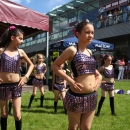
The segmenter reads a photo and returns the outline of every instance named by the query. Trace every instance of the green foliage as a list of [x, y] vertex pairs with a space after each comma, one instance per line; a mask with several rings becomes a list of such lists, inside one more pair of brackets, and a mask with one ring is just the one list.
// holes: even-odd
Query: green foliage
[[[40, 93], [38, 92], [32, 104], [32, 108], [29, 112], [27, 108], [27, 107], [31, 93], [27, 92], [22, 94], [22, 114], [23, 126], [23, 130], [67, 130], [68, 122], [67, 115], [64, 114], [64, 112], [62, 100], [59, 100], [58, 105], [58, 112], [57, 114], [53, 114], [53, 105], [54, 99], [53, 101], [54, 96], [52, 92], [45, 92], [45, 95], [44, 108], [41, 108], [39, 107], [40, 103]], [[129, 103], [130, 99], [130, 95], [122, 94], [115, 94], [115, 110], [117, 114], [117, 116], [115, 117], [111, 115], [111, 113], [109, 103], [109, 96], [107, 95], [102, 108], [100, 117], [96, 117], [95, 115], [93, 122], [91, 130], [130, 130], [130, 124], [129, 126], [130, 120], [130, 107]], [[126, 94], [127, 90], [130, 90], [130, 81], [116, 81], [115, 85], [115, 89], [124, 89]], [[8, 123], [8, 130], [13, 130], [15, 129], [14, 125], [14, 121], [13, 117], [9, 116]], [[98, 100], [100, 100], [100, 89], [98, 89]]]

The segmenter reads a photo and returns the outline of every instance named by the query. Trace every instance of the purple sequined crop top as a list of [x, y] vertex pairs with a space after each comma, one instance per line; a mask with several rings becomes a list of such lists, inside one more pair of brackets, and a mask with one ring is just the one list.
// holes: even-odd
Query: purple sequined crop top
[[114, 68], [110, 69], [112, 70], [106, 69], [104, 66], [104, 77], [107, 78], [114, 78]]
[[56, 75], [55, 76], [55, 82], [64, 82], [64, 79]]
[[21, 59], [20, 54], [15, 55], [17, 56], [12, 57], [8, 56], [5, 52], [4, 53], [5, 49], [1, 55], [0, 62], [0, 72], [4, 72], [15, 73], [19, 73], [20, 57]]
[[37, 65], [36, 64], [36, 68], [37, 74], [39, 74], [43, 73], [45, 68], [44, 69], [44, 65], [41, 66]]
[[79, 51], [78, 52], [78, 48], [77, 46], [77, 51], [72, 61], [71, 62], [71, 67], [74, 77], [75, 77], [85, 74], [95, 74], [96, 72], [96, 62], [93, 56], [90, 54], [90, 56], [88, 56]]

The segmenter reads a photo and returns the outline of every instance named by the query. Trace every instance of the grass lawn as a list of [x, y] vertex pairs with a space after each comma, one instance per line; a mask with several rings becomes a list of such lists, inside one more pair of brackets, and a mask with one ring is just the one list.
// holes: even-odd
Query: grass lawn
[[[64, 110], [63, 107], [62, 102], [63, 101], [59, 100], [58, 107], [58, 112], [57, 114], [53, 114], [53, 93], [51, 92], [45, 92], [45, 95], [44, 108], [41, 108], [39, 107], [40, 103], [40, 93], [38, 92], [32, 104], [32, 109], [29, 111], [28, 112], [27, 107], [31, 93], [27, 92], [22, 94], [22, 114], [23, 126], [23, 130], [67, 130], [68, 121], [67, 120], [67, 115], [64, 114]], [[96, 117], [96, 115], [94, 118], [91, 130], [130, 130], [130, 95], [122, 94], [115, 94], [115, 110], [117, 114], [117, 116], [115, 117], [110, 115], [109, 98], [108, 96], [107, 96], [102, 108], [100, 117]], [[123, 89], [125, 92], [125, 94], [127, 90], [130, 90], [130, 81], [116, 81], [115, 85], [115, 89]], [[9, 116], [8, 121], [8, 130], [15, 130], [13, 117]], [[100, 98], [100, 89], [98, 89], [98, 94], [99, 96], [98, 101]]]

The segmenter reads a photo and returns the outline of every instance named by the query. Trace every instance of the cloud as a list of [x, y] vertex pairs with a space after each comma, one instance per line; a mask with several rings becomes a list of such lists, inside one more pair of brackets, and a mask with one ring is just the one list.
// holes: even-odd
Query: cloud
[[22, 2], [26, 1], [27, 4], [31, 2], [33, 0], [9, 0], [16, 3], [20, 3], [19, 4]]
[[51, 8], [50, 12], [51, 11], [52, 11], [60, 7], [65, 3], [64, 0], [55, 0], [55, 3], [54, 0], [50, 0], [48, 3]]
[[27, 4], [31, 2], [31, 0], [26, 0]]
[[16, 3], [21, 3], [21, 0], [9, 0]]

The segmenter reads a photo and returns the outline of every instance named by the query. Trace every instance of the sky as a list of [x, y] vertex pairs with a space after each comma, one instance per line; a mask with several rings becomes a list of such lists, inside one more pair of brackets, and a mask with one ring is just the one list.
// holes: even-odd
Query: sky
[[56, 8], [69, 2], [73, 0], [9, 0], [11, 1], [19, 4], [26, 7], [41, 13], [44, 14], [45, 14]]

